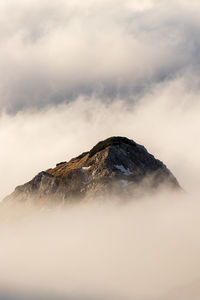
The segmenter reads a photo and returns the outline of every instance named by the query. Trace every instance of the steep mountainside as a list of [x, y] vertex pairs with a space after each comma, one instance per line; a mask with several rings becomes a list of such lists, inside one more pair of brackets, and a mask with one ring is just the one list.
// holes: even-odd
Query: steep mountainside
[[56, 167], [41, 172], [30, 181], [16, 188], [10, 196], [6, 197], [4, 201], [18, 201], [22, 202], [33, 201], [37, 204], [48, 203], [58, 201], [59, 203], [76, 199], [91, 198], [99, 196], [104, 196], [112, 194], [125, 197], [135, 197], [142, 192], [156, 188], [164, 184], [171, 188], [178, 189], [180, 187], [176, 179], [166, 166], [160, 161], [154, 158], [154, 156], [148, 153], [144, 147], [125, 137], [112, 137], [100, 142], [88, 152], [84, 152], [79, 156], [70, 160], [69, 162], [62, 162], [57, 164]]

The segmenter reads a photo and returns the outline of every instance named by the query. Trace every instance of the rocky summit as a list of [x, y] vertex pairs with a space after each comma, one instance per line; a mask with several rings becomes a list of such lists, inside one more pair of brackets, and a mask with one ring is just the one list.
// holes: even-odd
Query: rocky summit
[[60, 203], [84, 199], [93, 199], [99, 196], [115, 195], [123, 198], [128, 197], [136, 197], [143, 192], [157, 189], [159, 187], [164, 185], [172, 189], [179, 189], [180, 187], [176, 179], [167, 167], [146, 150], [144, 146], [138, 144], [132, 140], [124, 137], [112, 137], [100, 142], [92, 148], [89, 152], [85, 152], [67, 162], [65, 161], [58, 163], [55, 167], [41, 172], [30, 181], [20, 186], [16, 187], [15, 191], [10, 196], [6, 197], [4, 201], [31, 202], [38, 204], [55, 203], [56, 201]]

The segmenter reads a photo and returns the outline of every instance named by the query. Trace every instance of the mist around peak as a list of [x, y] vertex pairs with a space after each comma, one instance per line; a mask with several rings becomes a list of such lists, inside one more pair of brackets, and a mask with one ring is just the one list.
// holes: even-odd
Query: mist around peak
[[67, 161], [90, 149], [100, 141], [110, 136], [124, 136], [143, 145], [157, 158], [165, 163], [179, 181], [185, 193], [172, 193], [167, 188], [121, 205], [115, 198], [109, 198], [104, 201], [93, 201], [43, 210], [18, 204], [0, 210], [0, 299], [7, 300], [186, 300], [200, 300], [200, 245], [199, 202], [200, 146], [199, 137], [200, 119], [199, 56], [200, 34], [200, 6], [197, 0], [133, 0], [40, 1], [36, 0], [0, 0], [0, 43], [1, 47], [0, 62], [0, 199], [11, 193], [15, 187], [31, 179], [42, 170], [46, 170], [60, 162]]

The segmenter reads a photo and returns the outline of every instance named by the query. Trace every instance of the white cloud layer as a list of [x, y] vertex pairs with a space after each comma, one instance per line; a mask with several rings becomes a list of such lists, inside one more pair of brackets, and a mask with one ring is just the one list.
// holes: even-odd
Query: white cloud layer
[[1, 215], [1, 249], [0, 253], [1, 273], [0, 280], [1, 284], [0, 295], [1, 299], [16, 300], [96, 300], [172, 300], [176, 299], [189, 300], [197, 300], [200, 292], [199, 285], [199, 260], [200, 256], [199, 223], [199, 201], [193, 197], [178, 197], [165, 193], [153, 199], [144, 199], [140, 201], [118, 206], [113, 203], [85, 204], [48, 213], [42, 212], [30, 217], [26, 216], [20, 221], [14, 221], [10, 224], [3, 224]]

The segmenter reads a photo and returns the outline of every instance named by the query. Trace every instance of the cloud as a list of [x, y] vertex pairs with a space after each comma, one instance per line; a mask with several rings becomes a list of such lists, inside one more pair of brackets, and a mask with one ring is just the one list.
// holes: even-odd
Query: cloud
[[111, 1], [73, 1], [28, 1], [2, 0], [1, 5], [1, 17], [0, 42], [1, 46], [0, 65], [1, 78], [0, 91], [0, 99], [1, 109], [16, 112], [31, 107], [39, 108], [60, 103], [65, 103], [81, 96], [90, 96], [95, 95], [105, 101], [119, 97], [127, 101], [134, 101], [142, 94], [146, 93], [155, 84], [176, 77], [186, 72], [199, 72], [198, 68], [199, 62], [199, 6], [194, 4], [189, 5], [180, 1]]
[[84, 204], [48, 213], [43, 212], [26, 214], [19, 221], [18, 210], [0, 215], [0, 234], [1, 238], [0, 261], [0, 298], [12, 300], [24, 299], [115, 300], [148, 300], [199, 299], [199, 205], [200, 144], [199, 139], [200, 118], [199, 59], [199, 1], [108, 0], [64, 1], [1, 0], [0, 5], [0, 46], [0, 164], [1, 168], [0, 199], [13, 191], [14, 187], [29, 180], [39, 172], [90, 149], [100, 140], [115, 135], [126, 136], [145, 146], [147, 150], [163, 161], [172, 171], [186, 192], [181, 198], [167, 192], [119, 207], [115, 205], [114, 200], [104, 204]]
[[[199, 238], [199, 204], [197, 199], [189, 197], [178, 197], [167, 193], [158, 196], [153, 199], [149, 197], [140, 201], [118, 206], [110, 202], [98, 204], [87, 203], [56, 210], [52, 212], [40, 212], [24, 216], [20, 221], [13, 218], [11, 223], [3, 224], [1, 215], [1, 249], [0, 253], [1, 273], [1, 287], [11, 291], [3, 294], [9, 299], [53, 299], [61, 299], [78, 300], [91, 299], [106, 300], [110, 299], [167, 300], [178, 298], [186, 300], [191, 299], [198, 299], [199, 291], [199, 271], [197, 267], [200, 247]], [[17, 207], [13, 214], [17, 216]]]

